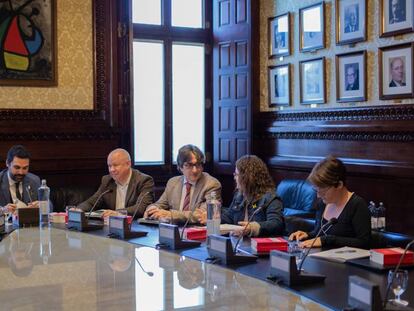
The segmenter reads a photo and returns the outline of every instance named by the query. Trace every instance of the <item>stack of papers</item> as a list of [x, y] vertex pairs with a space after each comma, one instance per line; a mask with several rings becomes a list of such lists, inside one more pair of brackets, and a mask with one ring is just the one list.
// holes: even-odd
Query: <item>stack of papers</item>
[[310, 254], [311, 257], [317, 258], [324, 259], [337, 262], [345, 262], [349, 260], [357, 259], [361, 258], [365, 258], [370, 256], [370, 251], [368, 250], [350, 247], [343, 247], [341, 248], [333, 249], [326, 251], [315, 253]]

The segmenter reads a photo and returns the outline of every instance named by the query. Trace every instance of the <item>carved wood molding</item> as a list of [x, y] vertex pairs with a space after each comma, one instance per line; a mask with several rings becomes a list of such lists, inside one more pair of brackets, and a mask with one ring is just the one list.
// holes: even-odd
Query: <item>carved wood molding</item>
[[95, 0], [93, 1], [95, 46], [94, 65], [95, 77], [94, 81], [95, 85], [94, 94], [94, 110], [75, 110], [31, 109], [8, 109], [0, 110], [0, 121], [33, 121], [56, 120], [69, 121], [104, 120], [106, 116], [106, 110], [109, 110], [107, 106], [107, 87], [105, 83], [108, 70], [105, 55], [105, 34], [107, 33], [106, 10], [106, 6], [105, 1], [99, 1]]
[[32, 132], [30, 133], [0, 133], [0, 141], [47, 141], [51, 140], [53, 141], [88, 140], [93, 141], [102, 140], [111, 140], [115, 139], [119, 137], [120, 133], [116, 132], [60, 132], [49, 133], [43, 132]]
[[259, 136], [262, 139], [290, 139], [323, 140], [333, 140], [356, 141], [376, 141], [399, 142], [414, 142], [414, 132], [390, 132], [386, 133], [382, 132], [344, 132], [278, 132], [277, 133], [269, 132]]
[[348, 108], [323, 109], [292, 111], [287, 111], [267, 112], [261, 113], [262, 117], [266, 119], [271, 119], [274, 121], [345, 121], [343, 120], [352, 121], [383, 120], [414, 120], [414, 105], [410, 104], [411, 105], [387, 106], [364, 107]]

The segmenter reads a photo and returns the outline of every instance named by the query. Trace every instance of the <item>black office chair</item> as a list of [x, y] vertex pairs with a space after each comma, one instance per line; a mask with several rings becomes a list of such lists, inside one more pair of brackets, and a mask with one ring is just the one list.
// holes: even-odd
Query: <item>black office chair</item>
[[371, 237], [371, 248], [379, 248], [394, 247], [398, 247], [405, 248], [408, 243], [414, 240], [413, 236], [406, 235], [398, 233], [384, 231], [372, 230]]

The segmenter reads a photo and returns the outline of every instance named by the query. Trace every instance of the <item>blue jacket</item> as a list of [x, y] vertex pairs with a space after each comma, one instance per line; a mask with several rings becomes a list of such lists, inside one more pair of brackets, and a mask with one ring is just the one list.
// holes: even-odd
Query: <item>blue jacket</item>
[[[259, 208], [263, 208], [255, 214], [251, 220], [253, 222], [257, 222], [260, 226], [259, 236], [278, 236], [283, 235], [284, 230], [283, 207], [282, 202], [278, 196], [273, 192], [267, 192], [258, 200], [249, 206], [248, 207], [248, 216], [250, 220], [252, 214]], [[222, 223], [233, 224], [238, 224], [239, 221], [244, 221], [247, 202], [239, 192], [236, 192], [233, 198], [231, 205], [227, 208], [223, 208], [222, 213]]]

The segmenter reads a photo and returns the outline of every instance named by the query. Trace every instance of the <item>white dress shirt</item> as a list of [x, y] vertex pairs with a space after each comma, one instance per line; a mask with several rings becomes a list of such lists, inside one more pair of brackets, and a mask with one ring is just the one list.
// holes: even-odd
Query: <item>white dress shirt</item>
[[127, 207], [125, 206], [126, 202], [126, 196], [128, 188], [131, 178], [132, 174], [132, 170], [131, 170], [128, 178], [125, 184], [123, 184], [123, 185], [117, 182], [116, 183], [117, 187], [116, 192], [116, 210], [123, 209], [124, 209]]

